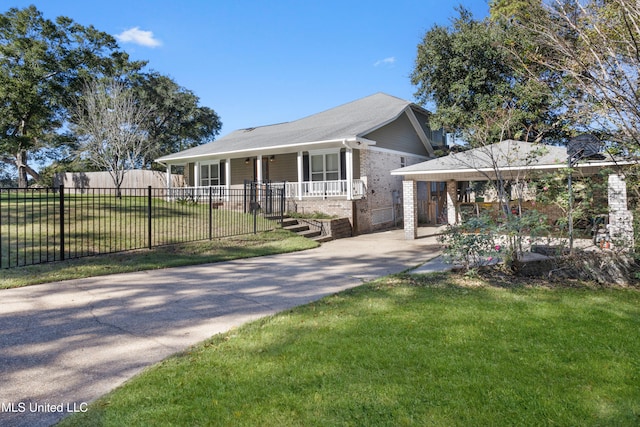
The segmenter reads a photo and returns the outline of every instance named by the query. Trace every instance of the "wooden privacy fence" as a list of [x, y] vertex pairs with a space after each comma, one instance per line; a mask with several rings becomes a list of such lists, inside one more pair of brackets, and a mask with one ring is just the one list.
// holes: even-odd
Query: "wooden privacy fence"
[[279, 188], [258, 191], [247, 189], [228, 190], [221, 194], [212, 190], [194, 199], [187, 193], [181, 194], [162, 188], [123, 188], [120, 197], [116, 196], [112, 188], [90, 188], [81, 193], [61, 186], [56, 188], [0, 189], [0, 268], [8, 268], [166, 245], [255, 233], [274, 229], [282, 219], [284, 205], [284, 190]]

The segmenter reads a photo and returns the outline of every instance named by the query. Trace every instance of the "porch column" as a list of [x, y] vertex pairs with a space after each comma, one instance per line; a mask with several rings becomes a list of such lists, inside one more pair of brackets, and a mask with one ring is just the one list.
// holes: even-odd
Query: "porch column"
[[194, 167], [194, 187], [199, 187], [200, 185], [200, 162], [195, 162]]
[[457, 181], [451, 180], [446, 182], [447, 204], [447, 220], [448, 224], [453, 225], [457, 223], [456, 201], [457, 199]]
[[611, 174], [608, 179], [608, 192], [609, 216], [609, 235], [611, 242], [612, 248], [617, 246], [616, 249], [629, 250], [633, 251], [634, 244], [633, 213], [627, 209], [627, 191], [625, 177], [617, 174]]
[[403, 212], [404, 232], [406, 240], [413, 240], [417, 238], [418, 219], [417, 210], [417, 185], [416, 181], [410, 180], [403, 180]]
[[260, 183], [262, 183], [263, 179], [262, 172], [262, 155], [258, 155], [257, 158], [256, 163], [257, 177], [257, 181]]
[[303, 153], [304, 152], [300, 151], [297, 154], [297, 174], [298, 178], [297, 189], [298, 200], [302, 200], [303, 182], [304, 178], [303, 161]]
[[352, 148], [348, 147], [347, 146], [345, 154], [346, 169], [347, 193], [347, 200], [353, 200], [353, 152]]
[[171, 164], [167, 164], [166, 179], [166, 187], [167, 189], [171, 189], [172, 185], [171, 175]]
[[226, 158], [225, 177], [226, 188], [230, 188], [231, 182], [231, 160], [229, 157], [227, 160]]

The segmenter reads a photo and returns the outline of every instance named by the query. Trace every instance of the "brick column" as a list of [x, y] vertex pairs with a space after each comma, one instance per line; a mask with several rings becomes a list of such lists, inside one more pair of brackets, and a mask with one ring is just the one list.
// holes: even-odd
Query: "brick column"
[[627, 209], [627, 194], [626, 183], [623, 176], [614, 174], [609, 175], [608, 184], [609, 223], [609, 233], [613, 248], [617, 245], [616, 249], [633, 250], [634, 244], [633, 213]]
[[446, 182], [447, 204], [447, 218], [448, 224], [453, 225], [457, 223], [456, 201], [457, 199], [457, 182], [452, 180]]
[[417, 238], [418, 217], [417, 212], [417, 186], [416, 181], [410, 180], [403, 180], [403, 201], [404, 231], [406, 240], [413, 240]]

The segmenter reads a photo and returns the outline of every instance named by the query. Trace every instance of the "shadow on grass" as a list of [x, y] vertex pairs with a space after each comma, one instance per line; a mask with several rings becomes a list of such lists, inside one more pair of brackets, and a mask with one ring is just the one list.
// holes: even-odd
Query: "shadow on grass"
[[444, 273], [419, 276], [397, 274], [252, 323], [212, 339], [162, 363], [96, 403], [90, 412], [72, 420], [68, 425], [103, 424], [197, 424], [280, 425], [537, 425], [541, 422], [562, 425], [635, 425], [640, 419], [639, 392], [637, 386], [640, 370], [636, 360], [640, 341], [627, 339], [640, 328], [640, 295], [634, 290], [595, 290], [526, 288], [509, 289], [503, 286], [468, 286], [459, 282], [460, 277]]

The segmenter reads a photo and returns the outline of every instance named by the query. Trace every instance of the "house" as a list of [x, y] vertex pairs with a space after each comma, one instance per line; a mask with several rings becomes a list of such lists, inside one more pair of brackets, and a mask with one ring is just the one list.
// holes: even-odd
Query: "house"
[[[247, 180], [259, 183], [273, 183], [285, 187], [288, 212], [307, 213], [318, 212], [350, 220], [354, 233], [364, 233], [396, 225], [400, 212], [401, 178], [390, 174], [391, 170], [416, 164], [433, 157], [434, 150], [445, 146], [445, 137], [441, 131], [432, 131], [428, 125], [429, 112], [414, 103], [382, 93], [378, 93], [301, 119], [284, 123], [237, 130], [215, 141], [156, 159], [160, 163], [167, 166], [168, 175], [176, 165], [184, 168], [185, 186], [195, 192], [213, 187], [218, 191], [243, 187]], [[166, 186], [171, 186], [169, 178]]]
[[418, 219], [422, 214], [427, 222], [434, 224], [455, 224], [461, 220], [461, 209], [467, 183], [481, 181], [495, 181], [500, 178], [506, 182], [525, 182], [541, 173], [551, 173], [568, 167], [570, 158], [575, 176], [593, 176], [606, 168], [616, 172], [609, 175], [607, 200], [609, 207], [609, 220], [612, 236], [633, 242], [633, 219], [632, 212], [628, 210], [626, 185], [621, 167], [635, 162], [600, 154], [590, 155], [583, 155], [580, 150], [589, 145], [561, 147], [510, 140], [506, 140], [498, 143], [461, 152], [396, 169], [391, 172], [392, 176], [403, 177], [403, 197], [404, 227], [406, 239], [415, 239], [417, 235]]

